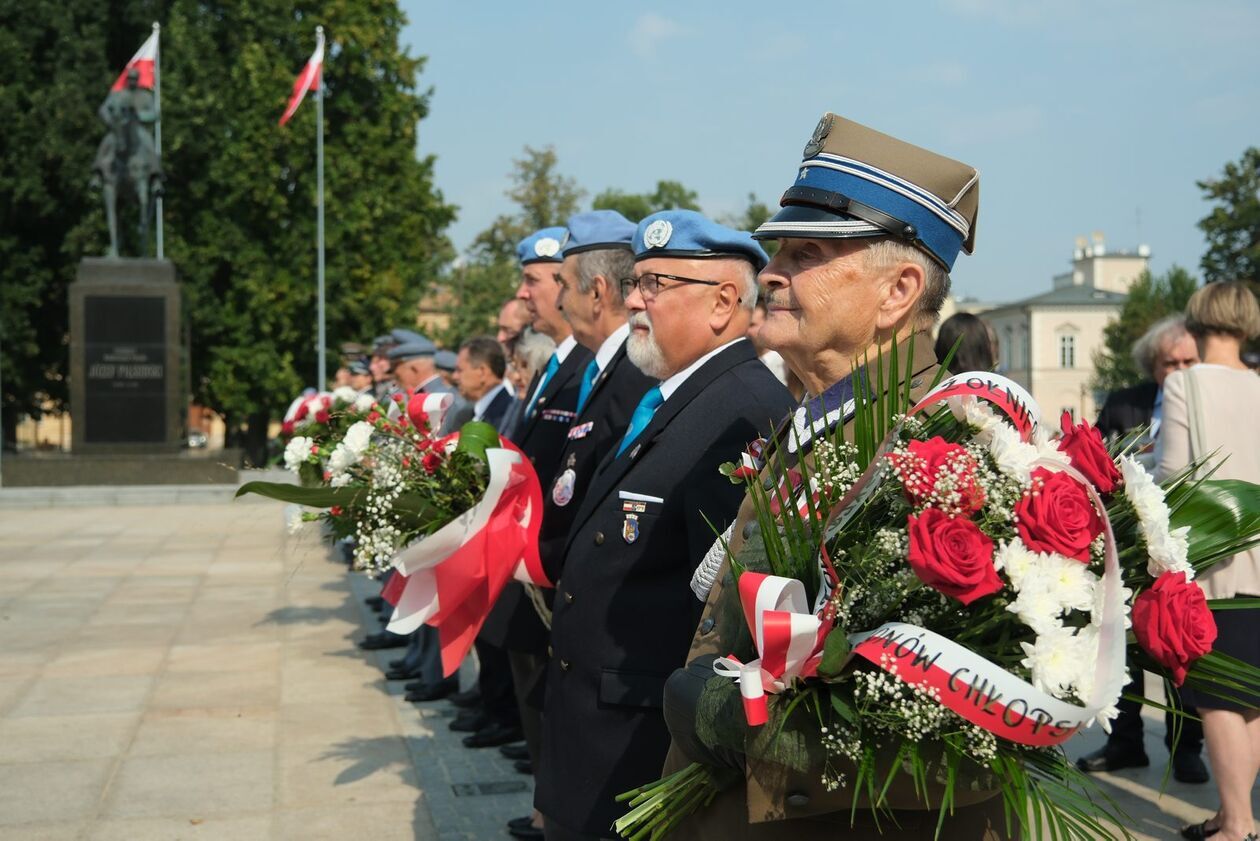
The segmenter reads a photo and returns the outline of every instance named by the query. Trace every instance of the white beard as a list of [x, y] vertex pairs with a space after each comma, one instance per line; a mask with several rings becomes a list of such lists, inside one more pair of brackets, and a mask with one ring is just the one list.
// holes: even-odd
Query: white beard
[[[627, 339], [627, 355], [633, 364], [649, 377], [661, 379], [668, 373], [668, 366], [659, 345], [656, 340], [650, 320], [643, 311], [630, 314], [629, 321], [632, 331]], [[645, 327], [648, 331], [646, 335], [641, 335], [632, 329], [636, 327]]]

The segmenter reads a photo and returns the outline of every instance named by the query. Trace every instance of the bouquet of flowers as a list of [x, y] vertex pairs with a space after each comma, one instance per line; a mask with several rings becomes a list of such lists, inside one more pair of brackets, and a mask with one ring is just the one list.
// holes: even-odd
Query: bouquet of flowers
[[[789, 467], [781, 445], [724, 470], [747, 485], [757, 512], [757, 529], [728, 563], [737, 582], [744, 634], [730, 655], [717, 660], [698, 709], [696, 735], [706, 746], [819, 773], [827, 790], [846, 788], [869, 809], [888, 811], [887, 789], [900, 774], [910, 778], [921, 802], [940, 810], [939, 830], [963, 789], [1001, 791], [1009, 823], [1067, 838], [1110, 837], [1124, 822], [1094, 799], [1090, 780], [1067, 761], [1060, 745], [1079, 729], [1114, 718], [1129, 664], [1223, 695], [1260, 688], [1260, 670], [1211, 650], [1216, 626], [1194, 574], [1260, 540], [1260, 487], [1198, 478], [1199, 464], [1159, 485], [1127, 451], [1109, 452], [1095, 428], [1063, 418], [1057, 439], [1039, 424], [1036, 404], [1019, 385], [991, 373], [968, 373], [944, 381], [913, 407], [907, 392], [874, 399], [882, 390], [858, 372], [853, 441], [836, 432], [815, 437], [812, 455]], [[631, 809], [615, 826], [627, 838], [661, 838], [687, 814], [706, 805], [733, 772], [694, 764], [664, 780], [620, 796]]]
[[453, 400], [452, 395], [420, 393], [369, 407], [362, 419], [349, 421], [343, 435], [319, 443], [302, 436], [293, 437], [286, 450], [286, 464], [299, 475], [306, 465], [318, 465], [324, 482], [318, 488], [261, 482], [243, 484], [236, 495], [252, 493], [323, 510], [312, 517], [332, 522], [335, 533], [354, 537], [354, 567], [371, 575], [393, 572], [382, 594], [396, 608], [387, 628], [397, 633], [411, 633], [424, 622], [439, 628], [447, 674], [454, 672], [501, 589], [511, 577], [549, 586], [538, 558], [537, 535], [542, 508], [540, 483], [528, 460], [488, 424], [471, 421], [455, 433], [439, 437], [434, 433]]
[[380, 416], [381, 410], [372, 395], [360, 394], [350, 387], [342, 386], [329, 393], [317, 393], [300, 398], [293, 403], [291, 411], [282, 424], [280, 439], [285, 445], [283, 460], [286, 468], [298, 474], [300, 482], [305, 486], [315, 487], [324, 483], [325, 466], [335, 443], [343, 438], [351, 426], [373, 414]]

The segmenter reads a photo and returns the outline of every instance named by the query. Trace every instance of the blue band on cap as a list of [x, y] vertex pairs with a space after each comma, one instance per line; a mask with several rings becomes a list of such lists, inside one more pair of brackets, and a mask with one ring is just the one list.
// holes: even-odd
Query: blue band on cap
[[[967, 224], [964, 218], [937, 197], [906, 181], [859, 162], [833, 155], [823, 154], [802, 162], [794, 187], [804, 187], [838, 194], [871, 207], [906, 224], [913, 225], [920, 245], [951, 270], [966, 238]], [[825, 207], [832, 217], [814, 222], [771, 220], [758, 228], [757, 234], [764, 237], [787, 236], [807, 237], [812, 231], [821, 236], [874, 236], [897, 233], [863, 221], [834, 208]]]

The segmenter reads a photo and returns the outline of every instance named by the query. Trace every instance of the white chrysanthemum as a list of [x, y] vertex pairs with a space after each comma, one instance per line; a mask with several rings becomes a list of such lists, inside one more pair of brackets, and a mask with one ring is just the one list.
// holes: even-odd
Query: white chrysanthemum
[[1042, 555], [1043, 565], [1039, 570], [1045, 585], [1065, 609], [1086, 611], [1092, 608], [1094, 601], [1094, 594], [1099, 578], [1080, 561], [1056, 554]]
[[949, 397], [946, 402], [951, 412], [958, 421], [966, 423], [973, 431], [973, 439], [983, 444], [988, 443], [995, 428], [1006, 425], [996, 414], [987, 403], [971, 395]]
[[1026, 577], [1035, 569], [1039, 562], [1039, 554], [1031, 551], [1018, 537], [1010, 541], [1000, 544], [994, 556], [994, 565], [997, 570], [1005, 573], [1011, 584], [1016, 590], [1020, 590]]
[[375, 397], [370, 393], [364, 393], [356, 397], [353, 403], [354, 410], [360, 413], [368, 412], [375, 404]]
[[[1091, 610], [1091, 626], [1101, 627], [1102, 623], [1105, 594], [1105, 581], [1099, 577], [1095, 585]], [[1127, 631], [1132, 625], [1130, 614], [1131, 597], [1133, 593], [1131, 589], [1121, 585], [1120, 589], [1122, 605], [1121, 609], [1124, 616], [1124, 626]]]
[[1128, 456], [1123, 456], [1119, 459], [1126, 497], [1135, 509], [1148, 554], [1148, 573], [1154, 578], [1168, 571], [1185, 572], [1188, 580], [1194, 577], [1194, 571], [1188, 561], [1188, 541], [1189, 527], [1183, 527], [1173, 530], [1170, 526], [1170, 512], [1166, 503], [1163, 491], [1139, 462]]
[[1058, 448], [1058, 442], [1045, 427], [1039, 426], [1032, 431], [1031, 442], [1036, 449], [1041, 460], [1050, 464], [1045, 465], [1053, 470], [1055, 463], [1064, 467], [1070, 466], [1070, 457]]
[[284, 462], [287, 469], [295, 473], [299, 471], [301, 464], [307, 461], [311, 454], [313, 442], [311, 438], [303, 436], [297, 436], [290, 440], [285, 449], [284, 456]]
[[356, 456], [356, 460], [364, 454], [369, 446], [371, 437], [374, 431], [373, 425], [365, 421], [358, 421], [349, 428], [343, 440], [344, 446]]
[[1032, 671], [1032, 683], [1039, 689], [1061, 699], [1070, 693], [1080, 678], [1080, 654], [1083, 642], [1067, 629], [1059, 627], [1039, 633], [1035, 643], [1020, 643], [1027, 656], [1020, 662]]
[[330, 480], [330, 485], [336, 488], [343, 487], [349, 484], [352, 478], [350, 474], [345, 472], [333, 476]]
[[992, 437], [988, 444], [988, 450], [1001, 472], [1026, 486], [1031, 485], [1031, 477], [1035, 464], [1041, 455], [1037, 448], [1022, 441], [1015, 429], [1005, 424], [1000, 424], [992, 430]]
[[1023, 623], [1036, 632], [1039, 638], [1048, 634], [1053, 634], [1063, 630], [1060, 620], [1063, 608], [1055, 593], [1049, 588], [1046, 577], [1035, 573], [1025, 579], [1026, 586], [1006, 609], [1015, 614]]
[[358, 392], [354, 389], [348, 386], [340, 386], [333, 391], [332, 395], [334, 399], [343, 403], [350, 404], [354, 402], [358, 396]]

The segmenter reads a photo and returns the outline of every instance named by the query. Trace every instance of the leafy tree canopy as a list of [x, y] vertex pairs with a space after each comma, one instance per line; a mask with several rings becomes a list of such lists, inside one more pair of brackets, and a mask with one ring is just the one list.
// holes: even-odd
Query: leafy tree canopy
[[614, 188], [605, 189], [593, 199], [593, 209], [609, 209], [618, 211], [629, 220], [636, 223], [645, 217], [660, 210], [675, 209], [700, 210], [697, 193], [688, 189], [679, 182], [668, 180], [658, 181], [653, 192], [640, 194], [624, 192]]
[[1241, 280], [1260, 282], [1260, 148], [1252, 147], [1246, 150], [1239, 161], [1227, 163], [1221, 177], [1197, 182], [1205, 197], [1213, 205], [1211, 212], [1198, 223], [1208, 242], [1208, 248], [1201, 261], [1206, 282]]

